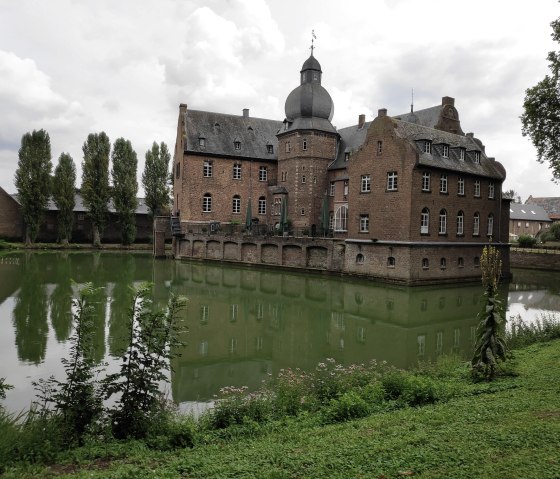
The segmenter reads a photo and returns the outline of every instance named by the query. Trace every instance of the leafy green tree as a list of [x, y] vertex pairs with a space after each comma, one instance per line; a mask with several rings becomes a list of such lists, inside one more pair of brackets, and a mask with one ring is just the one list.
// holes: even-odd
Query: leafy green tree
[[21, 205], [23, 218], [25, 223], [25, 243], [29, 244], [35, 241], [39, 230], [43, 214], [47, 206], [50, 194], [50, 176], [52, 168], [50, 138], [47, 132], [43, 129], [23, 135], [19, 152], [18, 167], [15, 174], [15, 183], [18, 193], [18, 198]]
[[135, 211], [138, 205], [137, 196], [138, 189], [137, 176], [137, 157], [136, 153], [133, 149], [131, 143], [123, 138], [118, 138], [113, 145], [112, 160], [112, 173], [113, 188], [112, 193], [113, 203], [118, 216], [121, 230], [121, 241], [123, 245], [129, 245], [134, 242], [136, 235]]
[[[548, 162], [555, 180], [560, 180], [560, 144], [558, 140], [560, 134], [560, 53], [553, 51], [548, 53], [547, 59], [549, 62], [550, 74], [534, 86], [527, 89], [523, 105], [524, 111], [521, 117], [522, 125], [522, 135], [530, 137], [537, 151], [537, 160], [541, 163]], [[560, 17], [551, 23], [553, 31], [551, 35], [555, 42], [560, 42]]]
[[146, 157], [145, 168], [142, 177], [142, 182], [145, 192], [145, 201], [152, 218], [162, 212], [169, 204], [169, 196], [170, 192], [168, 184], [169, 175], [168, 172], [170, 160], [170, 154], [164, 141], [159, 145], [154, 141], [151, 150], [146, 152]]
[[522, 203], [521, 198], [521, 197], [515, 190], [511, 189], [509, 190], [508, 190], [503, 193], [503, 197], [511, 199], [515, 203], [520, 204]]
[[58, 209], [58, 235], [59, 239], [63, 244], [67, 245], [71, 237], [73, 222], [73, 212], [75, 205], [76, 169], [73, 159], [69, 154], [62, 153], [59, 158], [55, 171], [53, 181], [53, 199]]
[[82, 170], [82, 184], [81, 191], [85, 205], [92, 223], [93, 237], [93, 244], [98, 247], [101, 242], [101, 236], [108, 211], [108, 202], [110, 198], [109, 177], [109, 166], [110, 144], [109, 138], [102, 132], [98, 134], [89, 134], [87, 139], [82, 148], [84, 156]]

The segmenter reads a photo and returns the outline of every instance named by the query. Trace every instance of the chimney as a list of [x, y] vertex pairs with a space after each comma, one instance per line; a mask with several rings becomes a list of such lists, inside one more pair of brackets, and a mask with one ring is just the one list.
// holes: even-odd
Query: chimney
[[243, 111], [243, 116], [244, 118], [248, 118], [249, 116], [249, 110], [248, 108], [244, 108]]
[[468, 132], [467, 134], [466, 132], [466, 136], [469, 138], [474, 138], [474, 133], [472, 132]]
[[447, 105], [454, 106], [454, 102], [455, 100], [453, 97], [445, 96], [443, 97], [442, 98], [442, 106], [443, 106]]
[[363, 127], [365, 123], [365, 114], [360, 114], [359, 117], [358, 127], [359, 129], [363, 128]]
[[178, 106], [180, 106], [180, 113], [186, 113], [187, 109], [187, 104], [182, 103]]
[[386, 117], [387, 115], [387, 109], [385, 108], [383, 108], [378, 110], [378, 117]]

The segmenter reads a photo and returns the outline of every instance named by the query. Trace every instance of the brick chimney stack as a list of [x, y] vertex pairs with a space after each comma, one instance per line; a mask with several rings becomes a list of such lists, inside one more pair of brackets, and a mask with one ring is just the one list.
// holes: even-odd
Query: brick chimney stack
[[445, 96], [443, 97], [442, 98], [442, 106], [448, 105], [453, 106], [454, 106], [455, 99], [453, 97]]
[[248, 108], [244, 108], [243, 111], [243, 116], [244, 118], [248, 118], [249, 116], [249, 110]]
[[387, 109], [385, 108], [383, 108], [378, 110], [378, 117], [386, 117], [387, 115]]
[[363, 128], [363, 127], [365, 123], [365, 114], [360, 114], [359, 117], [358, 127], [359, 129]]

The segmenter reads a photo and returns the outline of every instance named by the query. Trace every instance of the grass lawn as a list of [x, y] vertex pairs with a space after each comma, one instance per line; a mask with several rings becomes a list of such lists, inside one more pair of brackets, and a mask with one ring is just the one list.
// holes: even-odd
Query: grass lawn
[[409, 477], [434, 478], [504, 478], [535, 479], [560, 478], [560, 340], [536, 344], [515, 352], [517, 376], [499, 378], [493, 382], [475, 385], [464, 395], [439, 404], [375, 414], [362, 419], [322, 427], [313, 416], [299, 417], [237, 430], [231, 429], [209, 435], [192, 448], [163, 451], [153, 450], [138, 442], [86, 446], [68, 453], [54, 466], [23, 466], [7, 471], [4, 478], [51, 477], [116, 478], [367, 478], [383, 479]]

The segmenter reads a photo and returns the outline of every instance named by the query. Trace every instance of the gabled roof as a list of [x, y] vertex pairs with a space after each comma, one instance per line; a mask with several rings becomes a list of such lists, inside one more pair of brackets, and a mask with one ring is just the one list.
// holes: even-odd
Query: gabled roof
[[330, 164], [329, 169], [338, 169], [346, 167], [345, 154], [356, 150], [364, 144], [367, 133], [367, 131], [372, 122], [366, 122], [361, 129], [358, 124], [338, 130], [340, 137], [339, 147], [336, 160]]
[[544, 209], [548, 214], [551, 219], [560, 219], [560, 197], [536, 197], [528, 196], [530, 197], [526, 200], [526, 204], [538, 205]]
[[[185, 152], [194, 153], [266, 160], [277, 160], [277, 140], [276, 135], [282, 125], [281, 121], [194, 110], [187, 110], [185, 114], [185, 127], [186, 133]], [[273, 153], [268, 153], [267, 145], [273, 145]], [[240, 142], [239, 149], [235, 149], [235, 141]], [[204, 138], [204, 146], [200, 146], [200, 138]]]
[[511, 203], [510, 206], [510, 219], [513, 220], [533, 221], [546, 222], [552, 222], [546, 211], [542, 207], [538, 205]]
[[442, 110], [442, 105], [436, 105], [438, 106], [431, 107], [413, 112], [408, 113], [394, 116], [395, 119], [404, 121], [432, 128], [438, 123]]

